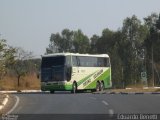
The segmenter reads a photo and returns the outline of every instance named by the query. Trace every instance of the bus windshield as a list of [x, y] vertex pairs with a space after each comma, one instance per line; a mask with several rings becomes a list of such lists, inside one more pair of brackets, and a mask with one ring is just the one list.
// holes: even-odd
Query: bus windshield
[[56, 56], [54, 57], [43, 57], [42, 60], [42, 66], [40, 67], [45, 68], [50, 68], [54, 66], [60, 66], [65, 64], [65, 56]]

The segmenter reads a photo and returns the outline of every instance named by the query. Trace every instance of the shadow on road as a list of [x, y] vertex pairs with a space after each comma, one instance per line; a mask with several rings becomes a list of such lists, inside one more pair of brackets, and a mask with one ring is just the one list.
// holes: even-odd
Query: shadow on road
[[53, 93], [48, 92], [50, 91], [47, 91], [43, 92], [23, 92], [11, 93], [14, 94], [76, 94], [89, 93], [93, 93], [90, 91], [78, 91], [77, 93], [73, 93], [70, 91], [56, 91]]

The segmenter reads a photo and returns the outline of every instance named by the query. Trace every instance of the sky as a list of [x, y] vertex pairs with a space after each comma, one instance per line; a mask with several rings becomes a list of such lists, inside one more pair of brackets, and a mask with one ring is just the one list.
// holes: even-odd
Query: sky
[[60, 33], [63, 29], [67, 28], [71, 30], [75, 30], [82, 29], [83, 33], [90, 37], [94, 34], [101, 35], [103, 29], [108, 28], [112, 30], [117, 30], [122, 27], [123, 21], [126, 17], [130, 17], [135, 14], [139, 19], [143, 21], [143, 18], [148, 16], [154, 12], [158, 14], [160, 13], [160, 0], [0, 0], [0, 39], [6, 39], [8, 44], [15, 47], [20, 47], [27, 51], [33, 52], [35, 57], [39, 57], [44, 54], [48, 46], [51, 33], [55, 33], [59, 32]]

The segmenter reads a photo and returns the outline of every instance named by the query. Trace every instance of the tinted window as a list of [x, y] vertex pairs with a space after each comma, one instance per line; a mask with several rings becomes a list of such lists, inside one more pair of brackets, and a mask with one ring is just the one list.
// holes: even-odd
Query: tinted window
[[72, 62], [73, 66], [78, 66], [78, 61], [77, 56], [72, 56]]
[[73, 65], [73, 66], [77, 66], [88, 67], [108, 67], [110, 65], [109, 60], [109, 58], [98, 57], [94, 57], [82, 56], [74, 56], [72, 57]]
[[104, 58], [100, 57], [98, 58], [97, 59], [97, 66], [102, 67], [100, 66], [104, 67], [108, 67], [110, 65], [109, 60], [109, 58]]
[[43, 57], [42, 60], [42, 68], [48, 68], [53, 66], [64, 65], [65, 61], [65, 57], [63, 56], [60, 56], [56, 57]]

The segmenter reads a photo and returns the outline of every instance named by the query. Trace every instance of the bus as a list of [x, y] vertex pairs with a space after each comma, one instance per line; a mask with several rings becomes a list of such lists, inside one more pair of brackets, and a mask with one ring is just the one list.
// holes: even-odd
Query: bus
[[80, 90], [102, 91], [106, 88], [108, 88], [112, 87], [111, 74], [111, 68], [110, 59], [108, 55], [106, 54], [94, 54], [96, 55], [90, 54], [69, 53], [57, 53], [53, 54], [45, 55], [42, 56], [41, 69], [41, 90], [44, 91], [49, 91], [54, 94], [54, 91], [70, 91], [74, 93], [75, 93]]

